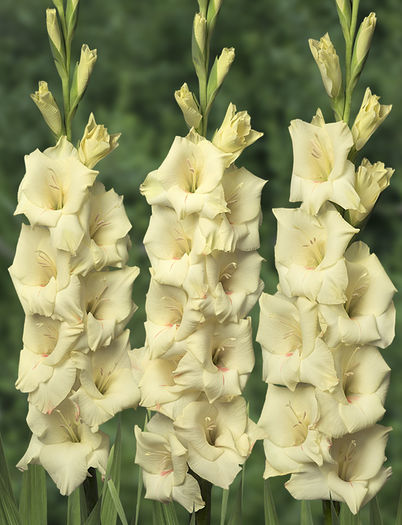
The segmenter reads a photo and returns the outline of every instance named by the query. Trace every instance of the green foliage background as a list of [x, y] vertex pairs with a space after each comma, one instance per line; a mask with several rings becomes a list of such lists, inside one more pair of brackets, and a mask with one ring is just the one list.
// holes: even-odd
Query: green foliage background
[[[175, 135], [186, 134], [185, 125], [172, 93], [186, 80], [193, 90], [196, 86], [190, 55], [190, 34], [196, 0], [82, 0], [75, 50], [78, 57], [79, 45], [84, 42], [98, 49], [98, 61], [84, 101], [80, 107], [75, 121], [75, 141], [79, 138], [90, 111], [94, 111], [97, 121], [106, 124], [111, 132], [123, 132], [119, 149], [100, 165], [100, 181], [124, 195], [128, 214], [133, 225], [131, 263], [139, 265], [142, 271], [135, 284], [134, 299], [140, 308], [131, 322], [133, 348], [144, 342], [144, 299], [149, 280], [148, 263], [142, 242], [149, 218], [149, 208], [137, 189], [148, 172], [158, 167]], [[224, 45], [236, 47], [236, 59], [211, 116], [211, 131], [218, 125], [230, 100], [251, 114], [254, 128], [265, 133], [262, 139], [243, 154], [240, 162], [259, 176], [270, 180], [263, 193], [262, 255], [266, 258], [263, 273], [267, 291], [274, 292], [277, 281], [273, 263], [273, 250], [276, 228], [271, 208], [287, 206], [292, 161], [291, 144], [287, 129], [290, 120], [296, 118], [309, 120], [319, 105], [328, 119], [332, 118], [325, 92], [307, 44], [307, 37], [320, 38], [327, 30], [341, 55], [343, 45], [333, 0], [224, 0], [212, 48], [218, 53]], [[14, 389], [23, 325], [23, 314], [8, 274], [19, 232], [21, 218], [13, 216], [17, 189], [24, 172], [23, 156], [37, 148], [43, 149], [53, 144], [47, 129], [29, 96], [37, 87], [38, 80], [47, 80], [54, 93], [58, 93], [58, 78], [52, 64], [45, 29], [44, 12], [51, 0], [2, 0], [0, 4], [0, 284], [0, 424], [10, 465], [15, 464], [24, 452], [29, 440], [29, 432], [25, 424], [26, 398]], [[398, 289], [402, 289], [402, 103], [402, 3], [398, 0], [361, 0], [361, 16], [376, 10], [379, 19], [370, 56], [355, 97], [355, 111], [359, 105], [366, 85], [395, 108], [365, 149], [365, 155], [372, 161], [381, 160], [396, 169], [391, 186], [382, 196], [362, 237], [378, 255]], [[401, 331], [402, 301], [398, 294], [396, 300], [399, 316], [395, 342], [384, 354], [393, 371], [384, 423], [394, 427], [387, 451], [395, 473], [380, 495], [385, 524], [392, 523], [402, 477], [402, 382], [397, 378], [402, 372]], [[122, 498], [129, 515], [133, 512], [138, 469], [133, 463], [135, 446], [132, 429], [135, 422], [142, 424], [145, 414], [142, 410], [123, 413], [123, 457]], [[263, 523], [262, 496], [263, 451], [259, 443], [246, 467], [244, 522]], [[257, 364], [246, 391], [252, 417], [257, 418], [265, 395], [265, 386], [261, 380], [260, 348], [256, 343]], [[283, 478], [272, 483], [281, 523], [296, 524], [299, 508], [283, 487]], [[66, 502], [49, 481], [49, 524], [64, 523]], [[17, 491], [20, 484], [20, 473], [12, 468], [12, 475]], [[105, 426], [113, 437], [117, 425], [113, 422]], [[148, 523], [149, 507], [144, 503], [144, 523]], [[255, 322], [259, 312], [255, 308], [253, 315]]]

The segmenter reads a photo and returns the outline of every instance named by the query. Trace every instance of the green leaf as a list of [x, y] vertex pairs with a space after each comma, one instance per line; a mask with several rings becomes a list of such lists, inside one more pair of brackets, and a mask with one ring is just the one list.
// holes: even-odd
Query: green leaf
[[395, 525], [402, 525], [402, 486], [401, 489], [399, 497], [398, 507]]
[[335, 508], [334, 502], [331, 499], [330, 505], [332, 521], [332, 525], [340, 525], [340, 520]]
[[360, 523], [359, 514], [355, 515], [353, 515], [346, 504], [342, 504], [341, 510], [340, 513], [340, 525], [359, 525]]
[[229, 520], [229, 525], [241, 525], [243, 522], [242, 516], [243, 510], [243, 497], [244, 475], [244, 465], [243, 467], [242, 474], [237, 492], [236, 497], [236, 503]]
[[84, 523], [86, 519], [88, 514], [85, 496], [84, 490], [82, 485], [73, 491], [73, 493], [68, 497], [67, 518], [67, 525], [80, 525]]
[[166, 503], [162, 504], [162, 509], [165, 520], [166, 525], [179, 525], [178, 519], [177, 517], [175, 508], [173, 503], [172, 502], [170, 503]]
[[269, 479], [265, 479], [264, 482], [264, 507], [265, 525], [279, 525], [279, 523], [276, 510]]
[[370, 505], [370, 525], [383, 525], [383, 521], [382, 519], [380, 510], [378, 500], [379, 499], [375, 498], [371, 500]]
[[100, 521], [101, 500], [100, 498], [93, 509], [91, 513], [85, 522], [85, 525], [99, 525]]
[[119, 419], [115, 442], [112, 448], [109, 456], [106, 474], [102, 491], [101, 516], [101, 521], [102, 525], [116, 525], [117, 511], [108, 483], [111, 479], [112, 480], [118, 496], [120, 489], [121, 459], [121, 427]]
[[229, 495], [229, 489], [223, 489], [222, 492], [221, 514], [220, 521], [220, 525], [225, 525], [226, 516], [227, 512], [227, 508]]
[[312, 517], [311, 506], [310, 501], [302, 501], [301, 503], [300, 524], [303, 525], [314, 525], [313, 519]]
[[[160, 502], [156, 501], [152, 501], [152, 509], [153, 525], [165, 525], [165, 520], [163, 515], [162, 506]], [[195, 524], [195, 519], [194, 522]]]
[[2, 439], [0, 433], [0, 476], [3, 480], [4, 484], [4, 489], [14, 502], [15, 504], [15, 499], [13, 494], [10, 476], [9, 471], [4, 452], [3, 444]]
[[128, 525], [128, 523], [123, 507], [116, 488], [114, 483], [112, 479], [110, 479], [107, 483], [110, 494], [114, 505], [118, 515], [122, 524], [123, 525]]
[[2, 476], [0, 476], [0, 523], [10, 525], [21, 525], [20, 516], [14, 498], [10, 494], [6, 482]]
[[43, 466], [31, 464], [25, 472], [24, 470], [22, 481], [22, 487], [20, 496], [19, 509], [21, 519], [24, 525], [42, 525], [47, 523], [47, 499], [46, 476]]
[[190, 524], [188, 525], [196, 525], [196, 515], [194, 511], [193, 512], [191, 516]]
[[136, 507], [135, 516], [135, 520], [134, 525], [138, 525], [139, 523], [140, 508], [141, 506], [142, 494], [143, 483], [142, 470], [140, 466], [138, 466], [138, 472], [137, 493]]

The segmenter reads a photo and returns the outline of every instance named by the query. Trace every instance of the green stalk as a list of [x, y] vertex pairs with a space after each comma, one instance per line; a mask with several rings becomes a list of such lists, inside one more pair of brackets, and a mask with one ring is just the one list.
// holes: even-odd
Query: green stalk
[[97, 482], [96, 471], [92, 466], [88, 470], [89, 476], [85, 480], [83, 484], [84, 491], [86, 500], [87, 508], [88, 515], [89, 515], [97, 503], [98, 499], [98, 491]]
[[352, 53], [357, 22], [357, 18], [359, 6], [359, 0], [353, 0], [351, 22], [350, 26], [349, 33], [344, 33], [345, 39], [346, 48], [345, 59], [346, 75], [345, 82], [345, 103], [343, 116], [343, 120], [348, 124], [350, 116], [351, 104], [353, 89], [351, 74]]
[[202, 499], [203, 499], [205, 503], [205, 507], [201, 509], [195, 513], [195, 521], [196, 525], [211, 525], [211, 498], [212, 484], [208, 481], [196, 475], [195, 475], [200, 487]]

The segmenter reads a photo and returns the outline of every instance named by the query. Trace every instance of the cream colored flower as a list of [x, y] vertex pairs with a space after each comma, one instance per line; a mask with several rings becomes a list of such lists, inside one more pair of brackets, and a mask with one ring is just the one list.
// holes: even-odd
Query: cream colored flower
[[349, 434], [332, 442], [331, 454], [335, 463], [327, 463], [322, 466], [312, 465], [306, 466], [303, 472], [293, 474], [285, 486], [294, 498], [304, 500], [322, 499], [345, 502], [353, 514], [357, 514], [361, 507], [373, 498], [379, 491], [391, 474], [391, 468], [384, 468], [383, 464], [385, 460], [384, 451], [391, 428], [375, 425], [369, 428], [353, 434]]
[[139, 390], [131, 370], [131, 363], [129, 357], [130, 346], [129, 339], [129, 330], [126, 330], [107, 347], [99, 348], [96, 352], [85, 354], [77, 352], [73, 354], [72, 360], [79, 371], [79, 388], [69, 398], [80, 407], [80, 416], [85, 423], [90, 426], [93, 432], [98, 430], [99, 425], [109, 420], [117, 413], [128, 408], [137, 408], [140, 398]]
[[380, 97], [372, 94], [370, 88], [367, 88], [359, 111], [352, 127], [352, 133], [356, 150], [360, 150], [364, 146], [371, 136], [382, 123], [391, 111], [393, 105], [383, 105], [378, 102]]
[[93, 113], [91, 113], [82, 138], [79, 145], [78, 154], [80, 161], [89, 168], [91, 169], [102, 159], [118, 147], [118, 140], [121, 135], [120, 133], [110, 135], [105, 127], [96, 123]]
[[262, 294], [260, 301], [260, 315], [259, 326], [256, 339], [261, 345], [263, 353], [263, 378], [266, 382], [285, 386], [293, 391], [299, 383], [308, 383], [322, 390], [331, 390], [338, 383], [332, 353], [321, 337], [322, 333], [318, 318], [318, 305], [303, 297], [289, 298], [277, 292], [277, 295]]
[[222, 187], [220, 183], [224, 172], [227, 156], [206, 139], [199, 137], [195, 140], [191, 137], [176, 137], [168, 154], [158, 170], [151, 172], [141, 186], [141, 190], [150, 205], [156, 204], [173, 207], [180, 219], [195, 212], [213, 219], [218, 213], [226, 212], [227, 210]]
[[95, 49], [91, 50], [87, 44], [82, 44], [81, 50], [80, 59], [76, 69], [76, 73], [74, 85], [75, 101], [79, 101], [86, 89], [95, 64], [97, 59], [97, 50]]
[[278, 222], [278, 232], [275, 250], [276, 266], [280, 279], [280, 289], [286, 296], [304, 296], [311, 300], [324, 304], [340, 304], [346, 301], [345, 291], [348, 284], [348, 279], [344, 257], [345, 250], [353, 235], [359, 231], [349, 225], [341, 216], [332, 204], [326, 203], [317, 215], [313, 216], [300, 209], [277, 209], [273, 210]]
[[32, 225], [47, 226], [50, 230], [52, 242], [56, 248], [75, 254], [86, 231], [86, 224], [81, 224], [77, 215], [88, 197], [88, 189], [94, 182], [98, 172], [90, 170], [79, 161], [77, 151], [65, 137], [61, 137], [56, 146], [46, 149], [43, 153], [37, 150], [25, 157], [26, 173], [20, 185], [18, 193], [18, 205], [14, 214], [25, 214]]
[[15, 387], [22, 392], [29, 393], [28, 401], [43, 413], [49, 413], [67, 397], [71, 390], [76, 378], [76, 368], [70, 357], [71, 350], [74, 349], [83, 327], [74, 327], [56, 320], [38, 315], [26, 316], [23, 337], [24, 347], [20, 354], [18, 377]]
[[266, 459], [266, 466], [263, 478], [302, 471], [306, 464], [313, 463], [319, 465], [331, 461], [330, 452], [331, 442], [329, 438], [317, 431], [316, 424], [320, 415], [314, 387], [307, 385], [298, 385], [293, 392], [286, 388], [269, 384], [265, 402], [258, 425], [265, 432], [264, 447]]
[[217, 486], [228, 489], [250, 453], [256, 439], [261, 437], [256, 425], [247, 417], [247, 410], [245, 400], [241, 397], [236, 397], [230, 402], [217, 402], [210, 404], [207, 400], [189, 403], [174, 423], [177, 437], [188, 450], [188, 463], [193, 472]]
[[320, 409], [321, 417], [317, 424], [317, 429], [326, 434], [335, 437], [340, 437], [348, 433], [359, 431], [377, 422], [386, 413], [383, 406], [389, 382], [390, 369], [377, 349], [369, 346], [353, 347], [339, 346], [333, 353], [339, 379], [339, 383], [332, 393], [316, 391], [316, 395]]
[[245, 387], [248, 377], [254, 366], [254, 358], [251, 328], [251, 318], [242, 319], [237, 323], [229, 323], [223, 324], [215, 322], [208, 322], [204, 324], [195, 332], [187, 338], [187, 352], [180, 360], [173, 373], [175, 383], [189, 389], [204, 391], [210, 403], [220, 399], [230, 400], [234, 396], [240, 395]]
[[194, 229], [196, 225], [197, 219], [195, 214], [188, 216], [181, 220], [177, 218], [176, 213], [171, 208], [159, 206], [152, 206], [152, 213], [147, 231], [143, 241], [154, 272], [154, 278], [162, 284], [166, 284], [174, 286], [181, 286], [186, 277], [191, 260], [190, 256], [192, 249]]
[[124, 267], [128, 259], [128, 250], [130, 243], [128, 235], [131, 225], [124, 208], [122, 196], [117, 195], [113, 189], [106, 191], [104, 185], [96, 181], [90, 192], [87, 204], [83, 207], [81, 215], [83, 221], [88, 225], [87, 230], [76, 255], [71, 261], [72, 273], [85, 275], [92, 269], [100, 270], [106, 266]]
[[62, 121], [60, 111], [52, 94], [48, 88], [48, 84], [44, 81], [39, 81], [39, 88], [34, 94], [30, 94], [32, 99], [40, 111], [45, 121], [51, 130], [57, 137], [61, 135], [62, 131]]
[[359, 197], [354, 188], [354, 179], [355, 175], [353, 163], [348, 160], [348, 156], [353, 144], [353, 137], [348, 127], [343, 121], [326, 124], [322, 121], [320, 126], [316, 118], [314, 125], [298, 119], [292, 121], [289, 129], [292, 140], [294, 159], [290, 193], [290, 202], [302, 201], [305, 209], [315, 215], [326, 201], [331, 201], [341, 206], [345, 209], [359, 209]]
[[174, 500], [181, 504], [189, 512], [197, 511], [205, 505], [202, 499], [199, 486], [194, 477], [188, 473], [187, 458], [187, 451], [177, 438], [171, 420], [157, 413], [151, 418], [146, 427], [146, 431], [141, 431], [137, 425], [135, 431], [137, 446], [135, 462], [142, 468], [144, 484], [146, 489], [145, 498], [166, 502]]
[[368, 160], [364, 158], [356, 173], [355, 188], [359, 196], [361, 204], [361, 211], [353, 210], [349, 210], [349, 216], [352, 224], [357, 225], [364, 220], [373, 208], [381, 192], [388, 187], [390, 183], [390, 179], [394, 172], [393, 168], [386, 168], [383, 162], [378, 162], [371, 164]]
[[183, 113], [184, 118], [187, 124], [191, 128], [197, 128], [201, 122], [202, 116], [195, 98], [193, 94], [189, 89], [187, 83], [184, 83], [179, 90], [175, 91], [174, 95], [176, 101]]
[[212, 143], [224, 152], [232, 154], [227, 163], [229, 165], [235, 161], [240, 155], [244, 149], [253, 143], [264, 134], [251, 129], [251, 120], [249, 114], [245, 111], [237, 112], [237, 108], [234, 104], [230, 103], [227, 110], [222, 124], [213, 137]]
[[133, 283], [139, 273], [139, 267], [125, 267], [125, 268], [113, 271], [107, 270], [100, 272], [93, 272], [87, 275], [83, 282], [82, 299], [83, 303], [82, 307], [86, 320], [86, 330], [84, 336], [90, 349], [95, 350], [102, 346], [108, 346], [114, 337], [118, 336], [124, 329], [127, 323], [137, 308], [132, 299], [132, 289]]
[[43, 227], [34, 227], [22, 224], [21, 231], [13, 263], [9, 270], [13, 283], [26, 315], [37, 313], [46, 316], [50, 316], [56, 312], [56, 298], [61, 309], [65, 302], [57, 295], [63, 289], [67, 291], [66, 295], [68, 296], [72, 287], [76, 284], [76, 278], [70, 276], [70, 257], [67, 252], [58, 251], [54, 246], [48, 229]]
[[146, 307], [147, 320], [145, 324], [147, 343], [152, 358], [156, 358], [164, 355], [167, 357], [184, 354], [185, 348], [185, 340], [190, 334], [196, 330], [197, 326], [205, 320], [203, 314], [195, 308], [194, 303], [188, 299], [187, 295], [182, 289], [177, 287], [160, 284], [152, 278], [147, 296]]
[[81, 421], [78, 406], [68, 399], [49, 415], [43, 414], [30, 404], [27, 422], [33, 434], [30, 444], [24, 456], [16, 466], [25, 471], [30, 463], [38, 463], [43, 466], [55, 483], [62, 495], [69, 495], [86, 479], [90, 466], [97, 469], [105, 476], [109, 449], [109, 440], [107, 435], [102, 432], [93, 433], [88, 426]]
[[327, 32], [319, 41], [313, 39], [309, 39], [309, 43], [310, 49], [319, 69], [323, 83], [328, 95], [332, 98], [336, 98], [341, 90], [342, 84], [342, 75], [338, 56], [329, 36]]
[[355, 345], [360, 344], [371, 344], [383, 348], [390, 346], [395, 334], [395, 309], [392, 299], [396, 290], [390, 279], [375, 254], [370, 254], [369, 247], [364, 243], [360, 241], [352, 244], [345, 253], [345, 257], [348, 276], [348, 285], [346, 289], [346, 302], [342, 305], [330, 306], [320, 305], [320, 312], [324, 319], [327, 326], [325, 338], [329, 345], [333, 347], [340, 343]]

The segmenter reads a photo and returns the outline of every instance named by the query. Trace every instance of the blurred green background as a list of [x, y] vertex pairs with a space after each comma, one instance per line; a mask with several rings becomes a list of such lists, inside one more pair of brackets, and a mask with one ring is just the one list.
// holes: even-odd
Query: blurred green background
[[[79, 109], [75, 123], [75, 141], [80, 137], [90, 111], [113, 132], [122, 131], [121, 147], [100, 165], [100, 181], [124, 195], [127, 211], [133, 225], [131, 263], [139, 265], [142, 271], [134, 286], [134, 299], [140, 307], [131, 322], [133, 347], [143, 346], [144, 299], [149, 280], [148, 263], [142, 242], [149, 218], [149, 208], [138, 189], [146, 174], [157, 167], [166, 154], [174, 136], [186, 134], [186, 127], [172, 94], [185, 80], [193, 90], [197, 88], [190, 55], [190, 34], [196, 0], [81, 0], [81, 11], [75, 46], [76, 57], [82, 42], [98, 49], [98, 61], [85, 98]], [[223, 117], [229, 100], [250, 113], [254, 129], [264, 131], [264, 137], [243, 153], [240, 163], [260, 177], [270, 180], [263, 192], [262, 254], [267, 261], [262, 269], [267, 291], [273, 292], [278, 284], [272, 261], [276, 227], [271, 208], [287, 206], [292, 160], [290, 140], [287, 129], [290, 120], [296, 118], [309, 120], [319, 105], [328, 119], [332, 119], [326, 95], [307, 44], [307, 37], [318, 38], [328, 30], [340, 55], [344, 49], [333, 0], [224, 0], [213, 44], [213, 52], [219, 53], [223, 46], [235, 46], [236, 60], [214, 107], [210, 128], [212, 132]], [[0, 307], [0, 425], [9, 464], [14, 465], [24, 452], [29, 440], [29, 432], [26, 426], [26, 397], [14, 389], [23, 325], [23, 314], [8, 274], [19, 232], [21, 218], [13, 216], [17, 189], [24, 172], [24, 154], [53, 145], [47, 129], [29, 96], [36, 88], [38, 80], [47, 80], [53, 92], [59, 94], [58, 78], [51, 60], [45, 28], [44, 9], [50, 6], [50, 0], [2, 0], [0, 4], [0, 263], [1, 300]], [[394, 103], [393, 111], [363, 152], [372, 161], [381, 160], [396, 169], [391, 186], [382, 196], [362, 237], [378, 255], [398, 289], [402, 289], [402, 108], [402, 3], [398, 0], [361, 0], [361, 16], [377, 11], [378, 23], [368, 62], [355, 96], [355, 112], [367, 85], [387, 104]], [[402, 477], [402, 381], [397, 378], [402, 373], [401, 324], [399, 319], [395, 343], [383, 353], [393, 370], [384, 423], [395, 428], [386, 451], [395, 473], [379, 496], [386, 524], [392, 523]], [[133, 463], [134, 450], [133, 425], [144, 421], [144, 410], [140, 409], [122, 414], [124, 459], [122, 497], [129, 516], [134, 511], [138, 469]], [[263, 451], [259, 443], [246, 467], [244, 522], [263, 523], [262, 494]], [[272, 482], [281, 525], [297, 523], [299, 506], [283, 488], [284, 478]], [[255, 344], [257, 364], [246, 390], [252, 417], [257, 418], [265, 396], [265, 386], [261, 380], [261, 352]], [[63, 524], [65, 519], [66, 502], [49, 481], [49, 524]], [[19, 489], [21, 474], [11, 466], [15, 489]], [[149, 503], [145, 503], [143, 523], [149, 523]], [[395, 303], [402, 318], [402, 300], [397, 294]], [[104, 426], [114, 436], [116, 421]], [[234, 504], [237, 480], [231, 493], [230, 506]], [[216, 489], [214, 496], [218, 504], [222, 492]], [[255, 329], [258, 310], [253, 311]], [[319, 505], [314, 503], [314, 513], [319, 512]]]

